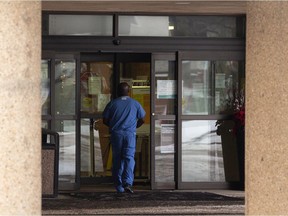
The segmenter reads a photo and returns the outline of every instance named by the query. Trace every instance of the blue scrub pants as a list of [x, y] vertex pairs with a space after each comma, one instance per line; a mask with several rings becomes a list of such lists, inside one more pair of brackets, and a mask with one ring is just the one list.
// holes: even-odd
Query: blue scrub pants
[[135, 133], [129, 132], [114, 132], [111, 134], [112, 152], [112, 157], [113, 155], [112, 163], [113, 161], [112, 169], [112, 173], [114, 180], [115, 185], [118, 192], [123, 192], [125, 186], [131, 186], [133, 185], [134, 177], [134, 172], [135, 162], [134, 158], [136, 145], [136, 137]]

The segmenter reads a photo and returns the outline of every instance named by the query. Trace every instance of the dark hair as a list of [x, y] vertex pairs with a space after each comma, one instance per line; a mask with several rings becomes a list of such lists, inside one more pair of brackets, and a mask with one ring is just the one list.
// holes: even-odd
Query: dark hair
[[127, 84], [129, 83], [123, 82], [119, 84], [118, 87], [118, 96], [128, 96], [128, 94], [130, 90], [130, 86]]

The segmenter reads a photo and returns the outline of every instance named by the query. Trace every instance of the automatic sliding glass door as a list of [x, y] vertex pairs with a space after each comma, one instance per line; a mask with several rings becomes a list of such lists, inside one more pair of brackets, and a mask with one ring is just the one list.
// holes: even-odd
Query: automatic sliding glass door
[[81, 165], [81, 174], [82, 182], [93, 183], [112, 182], [112, 172], [111, 174], [112, 161], [111, 146], [109, 140], [110, 137], [108, 127], [103, 124], [102, 119], [102, 113], [105, 107], [112, 98], [113, 90], [115, 79], [113, 79], [114, 69], [114, 54], [92, 54], [81, 54], [81, 61], [80, 84], [80, 108], [81, 118], [80, 127]]
[[152, 189], [175, 189], [175, 165], [176, 161], [175, 158], [176, 146], [177, 132], [176, 128], [177, 96], [176, 66], [176, 58], [175, 54], [155, 54], [152, 55], [152, 75], [151, 84], [153, 94], [151, 98], [152, 102], [151, 130], [152, 150]]

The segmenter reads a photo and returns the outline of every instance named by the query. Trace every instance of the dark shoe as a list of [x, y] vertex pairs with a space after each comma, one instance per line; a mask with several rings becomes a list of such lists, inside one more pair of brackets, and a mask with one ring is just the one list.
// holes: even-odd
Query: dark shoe
[[131, 187], [132, 186], [127, 186], [124, 188], [125, 192], [133, 194], [134, 192]]
[[117, 193], [123, 193], [125, 191], [123, 187], [122, 186], [122, 185], [118, 186], [116, 188]]

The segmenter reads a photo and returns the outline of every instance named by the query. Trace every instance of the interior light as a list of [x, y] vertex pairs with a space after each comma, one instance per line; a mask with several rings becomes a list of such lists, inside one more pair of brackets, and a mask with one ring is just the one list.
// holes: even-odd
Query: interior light
[[170, 30], [174, 30], [174, 26], [169, 26], [168, 29]]

